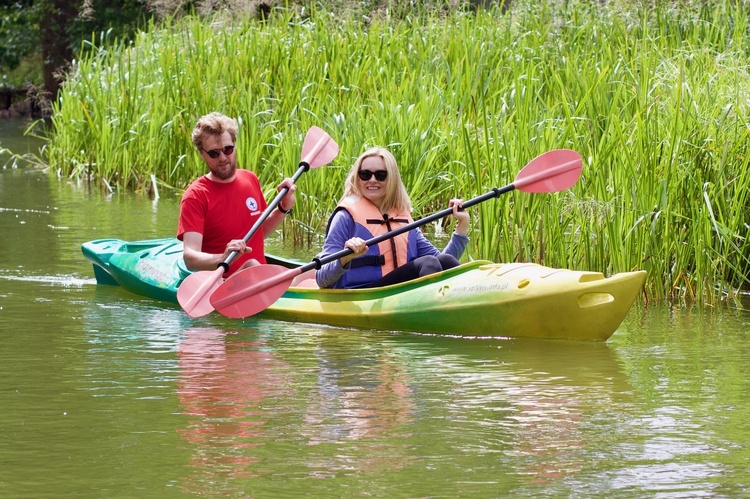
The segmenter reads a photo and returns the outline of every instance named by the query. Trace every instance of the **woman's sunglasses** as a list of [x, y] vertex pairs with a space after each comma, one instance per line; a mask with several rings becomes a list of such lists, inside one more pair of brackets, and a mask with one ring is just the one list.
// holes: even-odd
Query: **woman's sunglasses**
[[235, 145], [229, 145], [219, 149], [206, 150], [201, 148], [201, 150], [205, 152], [210, 158], [214, 159], [218, 158], [222, 151], [226, 157], [230, 156], [233, 152], [235, 148]]
[[374, 174], [376, 181], [382, 182], [386, 180], [388, 175], [387, 170], [369, 171], [371, 170], [359, 170], [358, 173], [359, 179], [363, 181], [369, 181]]

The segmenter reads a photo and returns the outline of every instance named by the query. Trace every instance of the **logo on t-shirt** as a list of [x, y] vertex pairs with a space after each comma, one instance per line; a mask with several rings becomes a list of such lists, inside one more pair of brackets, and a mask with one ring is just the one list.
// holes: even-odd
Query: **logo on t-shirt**
[[256, 212], [258, 209], [258, 202], [252, 197], [248, 197], [246, 200], [246, 205], [248, 209], [252, 212]]

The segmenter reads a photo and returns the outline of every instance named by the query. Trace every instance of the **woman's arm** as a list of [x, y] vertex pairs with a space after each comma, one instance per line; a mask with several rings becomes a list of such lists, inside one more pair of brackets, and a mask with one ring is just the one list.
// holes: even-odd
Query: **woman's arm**
[[[350, 214], [345, 210], [339, 210], [334, 216], [331, 222], [328, 234], [325, 239], [322, 251], [316, 257], [322, 259], [343, 249], [346, 243], [354, 235], [354, 222]], [[340, 259], [335, 260], [323, 265], [316, 272], [316, 282], [320, 288], [328, 288], [333, 287], [348, 269], [342, 265]]]

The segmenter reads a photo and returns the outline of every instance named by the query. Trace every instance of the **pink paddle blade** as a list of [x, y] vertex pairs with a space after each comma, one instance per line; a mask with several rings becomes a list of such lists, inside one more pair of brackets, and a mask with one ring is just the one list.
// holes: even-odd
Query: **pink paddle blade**
[[180, 285], [177, 291], [177, 298], [179, 303], [187, 314], [194, 318], [205, 316], [214, 310], [209, 299], [212, 294], [222, 283], [223, 268], [219, 267], [214, 271], [202, 271], [196, 272], [186, 277]]
[[582, 170], [582, 158], [578, 152], [566, 149], [559, 149], [547, 152], [537, 157], [527, 164], [518, 174], [513, 184], [516, 189], [530, 193], [547, 193], [556, 192], [570, 188], [579, 180]]
[[211, 295], [210, 300], [212, 307], [225, 316], [232, 318], [244, 318], [263, 311], [275, 302], [289, 287], [294, 278], [301, 273], [300, 269], [290, 269], [277, 265], [257, 265], [243, 270], [232, 275]]
[[329, 163], [339, 154], [339, 146], [331, 138], [327, 133], [318, 127], [314, 126], [309, 129], [303, 145], [301, 161], [309, 164], [312, 169]]

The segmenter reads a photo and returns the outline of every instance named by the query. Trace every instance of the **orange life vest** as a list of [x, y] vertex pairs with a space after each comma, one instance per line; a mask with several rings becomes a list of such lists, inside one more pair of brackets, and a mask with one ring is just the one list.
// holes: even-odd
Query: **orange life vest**
[[[366, 234], [354, 234], [366, 240], [386, 233], [413, 222], [410, 214], [393, 210], [387, 214], [382, 214], [374, 204], [366, 199], [352, 195], [347, 197], [339, 204], [337, 208], [345, 209], [350, 213], [356, 225], [364, 229]], [[409, 231], [380, 242], [375, 246], [371, 246], [363, 259], [374, 256], [381, 256], [381, 276], [385, 275], [398, 267], [407, 263], [408, 255]]]

